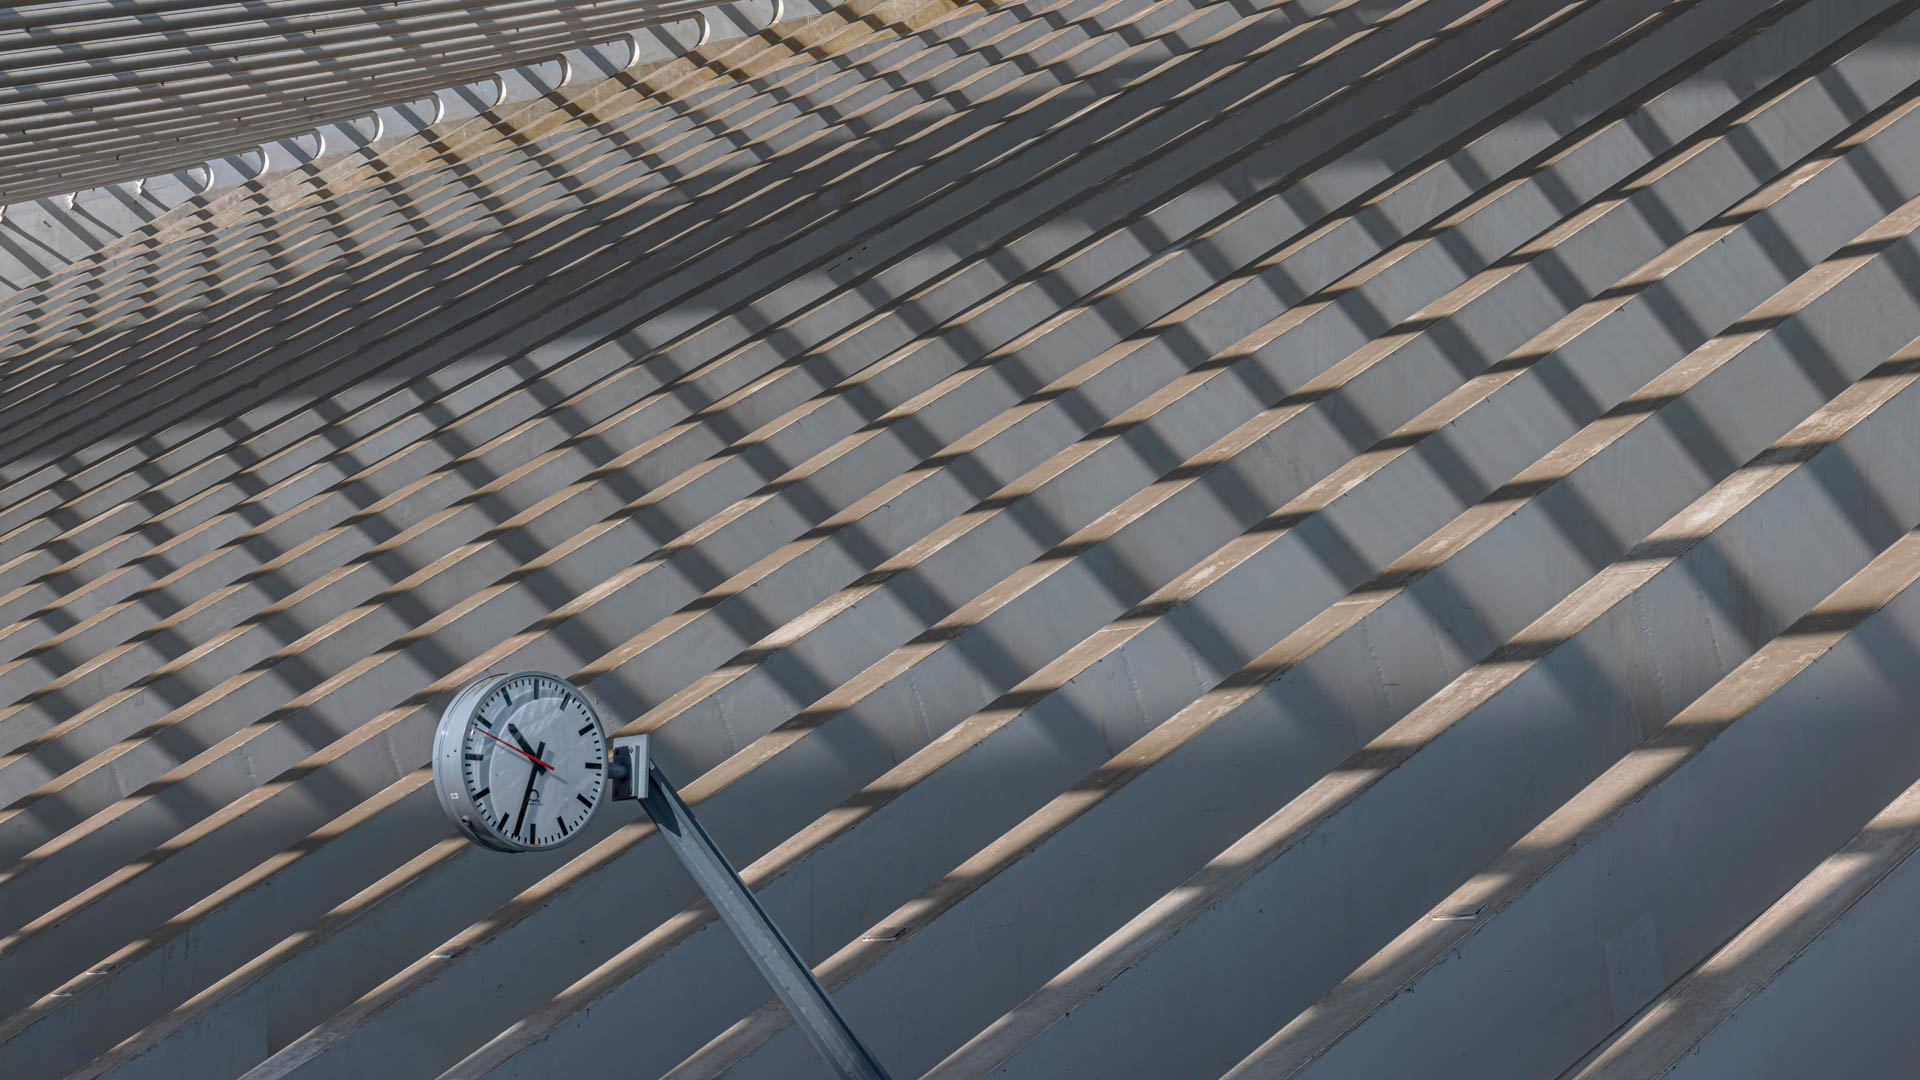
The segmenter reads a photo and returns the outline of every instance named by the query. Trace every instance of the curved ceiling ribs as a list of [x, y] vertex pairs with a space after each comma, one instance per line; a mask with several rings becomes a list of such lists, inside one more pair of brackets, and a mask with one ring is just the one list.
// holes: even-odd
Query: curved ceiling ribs
[[372, 111], [492, 77], [506, 69], [560, 59], [562, 84], [571, 76], [567, 51], [623, 40], [642, 28], [704, 17], [714, 0], [495, 0], [393, 0], [374, 4], [311, 0], [263, 5], [229, 0], [36, 0], [0, 10], [0, 205], [183, 170], [327, 125], [365, 119]]
[[450, 692], [493, 670], [549, 670], [580, 684], [651, 751], [895, 1077], [1589, 1078], [1919, 1076], [1920, 801], [1920, 0], [854, 0], [827, 14], [311, 169], [250, 180], [0, 297], [0, 1075], [10, 1080], [547, 1080], [620, 1066], [636, 1076], [781, 1080], [819, 1075], [811, 1049], [649, 823], [604, 812], [559, 853], [507, 857], [455, 839], [429, 785], [429, 738]]

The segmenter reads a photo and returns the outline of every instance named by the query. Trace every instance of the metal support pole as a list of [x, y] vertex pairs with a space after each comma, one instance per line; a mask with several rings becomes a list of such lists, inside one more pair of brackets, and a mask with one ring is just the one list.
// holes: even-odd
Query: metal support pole
[[887, 1080], [886, 1073], [854, 1035], [821, 986], [672, 787], [641, 749], [636, 756], [650, 783], [638, 798], [672, 848], [822, 1057], [846, 1080]]

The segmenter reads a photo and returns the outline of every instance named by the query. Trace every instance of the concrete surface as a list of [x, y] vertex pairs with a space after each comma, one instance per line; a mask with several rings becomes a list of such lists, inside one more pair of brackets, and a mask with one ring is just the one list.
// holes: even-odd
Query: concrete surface
[[[414, 135], [232, 184], [0, 297], [0, 1036], [7, 1077], [541, 1077], [602, 1066], [611, 1044], [638, 1075], [809, 1077], [821, 1068], [647, 825], [615, 810], [562, 853], [506, 858], [453, 840], [427, 788], [426, 741], [445, 693], [501, 665], [551, 669], [586, 685], [628, 732], [649, 731], [664, 765], [895, 1075], [1607, 1075], [1792, 1062], [1782, 1031], [1867, 1069], [1912, 1053], [1858, 940], [1908, 865], [1903, 793], [1920, 773], [1897, 709], [1920, 499], [1911, 475], [1920, 86], [1911, 75], [1920, 4], [1887, 0], [1037, 0], [1032, 4], [865, 3], [548, 93]], [[1811, 1038], [1809, 994], [1853, 1002], [1845, 1037]]]

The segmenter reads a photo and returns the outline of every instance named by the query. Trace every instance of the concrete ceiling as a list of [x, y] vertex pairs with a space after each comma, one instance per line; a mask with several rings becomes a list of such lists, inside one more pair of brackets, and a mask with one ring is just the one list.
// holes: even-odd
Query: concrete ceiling
[[575, 48], [608, 42], [642, 26], [689, 17], [710, 0], [390, 0], [381, 4], [327, 0], [30, 0], [0, 10], [0, 205], [166, 173], [366, 113]]

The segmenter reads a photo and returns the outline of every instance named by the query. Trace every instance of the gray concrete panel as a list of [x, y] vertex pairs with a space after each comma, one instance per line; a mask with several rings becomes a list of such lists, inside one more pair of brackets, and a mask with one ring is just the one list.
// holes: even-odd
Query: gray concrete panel
[[[1659, 1076], [1694, 1070], [1686, 1061], [1697, 1049], [1706, 1067], [1720, 1069], [1735, 1054], [1752, 1061], [1756, 1049], [1775, 1062], [1776, 1032], [1801, 1045], [1825, 1038], [1821, 1033], [1808, 1040], [1804, 1024], [1815, 1016], [1828, 1023], [1823, 1009], [1841, 995], [1853, 993], [1861, 972], [1879, 969], [1882, 958], [1896, 965], [1906, 962], [1897, 949], [1887, 956], [1884, 938], [1874, 958], [1847, 957], [1844, 968], [1827, 967], [1825, 987], [1802, 981], [1799, 1000], [1765, 1000], [1751, 1015], [1771, 1025], [1763, 1030], [1746, 1019], [1745, 1007], [1804, 955], [1818, 950], [1822, 936], [1906, 864], [1920, 841], [1915, 810], [1920, 801], [1920, 784], [1906, 790], [1760, 916], [1649, 1006], [1635, 1022], [1617, 1034], [1568, 1075]], [[1806, 703], [1793, 687], [1786, 693], [1824, 716], [1830, 699], [1860, 700], [1859, 686], [1894, 678], [1884, 662], [1910, 644], [1911, 629], [1878, 625], [1899, 618], [1891, 609], [1860, 619], [1858, 611], [1835, 612], [1828, 628], [1809, 627], [1791, 644], [1806, 652], [1830, 650], [1839, 655], [1820, 666], [1823, 672], [1837, 670], [1856, 681], [1840, 686], [1815, 683], [1811, 671], [1800, 682], [1822, 687], [1824, 700]], [[1840, 1022], [1845, 1035], [1862, 1044], [1833, 1054], [1829, 1047], [1817, 1047], [1823, 1061], [1868, 1059], [1877, 1070], [1881, 1048], [1870, 1045], [1871, 1038], [1902, 1037], [1887, 1027], [1867, 1038], [1853, 1018], [1878, 1007], [1870, 1003]], [[1736, 1034], [1724, 1042], [1712, 1032], [1730, 1022], [1758, 1035], [1757, 1046], [1740, 1046]], [[1883, 982], [1889, 1004], [1899, 1000], [1902, 990]], [[1797, 1045], [1783, 1057], [1790, 1066], [1806, 1052]], [[1898, 598], [1888, 608], [1908, 607]]]
[[[304, 1062], [305, 1064], [305, 1059], [301, 1059], [301, 1064], [302, 1066]], [[340, 1045], [340, 1043], [332, 1043], [332, 1045]]]
[[[817, 685], [816, 695], [834, 682], [851, 678], [859, 672], [862, 665], [878, 658], [878, 653], [850, 651], [844, 644], [819, 648], [812, 647], [808, 638], [793, 642], [779, 641], [785, 655], [756, 656], [754, 664], [734, 668], [713, 685], [700, 688], [701, 697], [669, 706], [668, 718], [681, 716], [690, 708], [697, 708], [710, 714], [703, 728], [722, 731], [726, 725], [715, 721], [722, 716], [798, 710], [809, 705], [809, 697], [795, 695], [794, 689]], [[876, 622], [889, 617], [888, 604], [905, 618], [927, 617], [898, 608], [903, 601], [911, 605], [918, 599], [911, 590], [895, 597], [890, 590], [870, 594], [878, 607], [871, 604], [856, 614], [853, 608], [845, 608], [847, 620], [860, 624], [859, 635], [870, 642], [877, 626], [890, 626], [891, 642], [900, 643], [926, 623]], [[986, 595], [976, 602], [971, 613], [964, 611], [947, 616], [945, 625], [969, 627], [981, 616], [1023, 594], [1039, 577], [1066, 569], [1065, 563], [1049, 560], [1036, 566], [1023, 580], [1009, 581], [999, 596]], [[1127, 582], [1125, 588], [1145, 590], [1153, 586], [1141, 584], [1135, 571], [1149, 569], [1144, 563], [1122, 575], [1107, 574], [1104, 581]], [[1227, 535], [1240, 528], [1229, 521], [1215, 524], [1228, 529]], [[721, 690], [732, 700], [707, 700]], [[1088, 534], [1089, 541], [1105, 536], [1108, 530]], [[1052, 654], [1041, 648], [1030, 655], [1043, 658]], [[1178, 564], [1178, 560], [1167, 554], [1162, 561]], [[1191, 529], [1199, 527], [1199, 518], [1188, 522]], [[1112, 597], [1102, 597], [1097, 604], [1112, 603]], [[1310, 467], [1303, 470], [1310, 478], [1314, 475]], [[1284, 476], [1268, 482], [1288, 482]], [[833, 609], [831, 614], [838, 619], [842, 612]], [[1062, 617], [1068, 612], [1055, 612], [1051, 617]], [[844, 640], [821, 637], [813, 641]], [[836, 609], [846, 600], [835, 600]], [[811, 627], [811, 620], [802, 620], [802, 624]], [[1084, 612], [1070, 617], [1085, 618]], [[929, 637], [930, 642], [945, 637]], [[1005, 650], [1014, 655], [1020, 650]], [[892, 574], [886, 584], [892, 586]]]
[[[0, 79], [0, 125], [13, 132], [0, 175], [0, 198], [16, 203], [166, 172], [365, 118], [373, 111], [503, 72], [525, 92], [551, 89], [554, 72], [514, 71], [520, 64], [543, 65], [559, 53], [583, 66], [591, 61], [579, 51], [607, 43], [623, 65], [644, 58], [643, 44], [662, 45], [645, 27], [678, 23], [701, 12], [696, 4], [625, 3], [559, 12], [522, 4], [472, 10], [444, 4], [386, 5], [385, 9], [308, 4], [268, 17], [227, 4], [151, 4], [130, 10], [128, 5], [27, 5], [0, 28], [7, 77]], [[709, 37], [728, 39], [763, 32], [772, 18], [813, 16], [825, 8], [815, 3], [748, 0], [704, 12]], [[492, 104], [509, 92], [504, 84], [493, 91]]]
[[[1353, 1054], [1419, 1056], [1422, 1069], [1451, 1068], [1451, 1057], [1433, 1055], [1437, 1035], [1399, 1043], [1339, 1036], [1429, 1006], [1397, 993], [1399, 979], [1367, 975], [1400, 959], [1392, 948], [1313, 1009], [1272, 997], [1276, 980], [1351, 967], [1358, 958], [1329, 956], [1359, 940], [1368, 913], [1429, 939], [1428, 922], [1381, 909], [1416, 900], [1401, 891], [1433, 871], [1440, 896], [1631, 748], [1903, 534], [1920, 515], [1920, 490], [1910, 480], [1862, 469], [1871, 447], [1894, 434], [1920, 397], [1879, 382], [1843, 397], [1777, 444], [1791, 448], [1815, 430], [1835, 439], [1810, 454], [1764, 456], [1676, 517], [1482, 667], [1456, 681], [1374, 743], [1375, 753], [1335, 772], [1212, 861], [1189, 896], [1177, 889], [1053, 982], [1087, 996], [1022, 1045], [998, 1043], [996, 1025], [929, 1075], [971, 1075], [1053, 1069], [1061, 1054], [1148, 1062], [1171, 1047], [1134, 1023], [1201, 1025], [1209, 1052], [1232, 1054], [1270, 1015], [1300, 1014], [1260, 1065], [1267, 1076], [1374, 1067]], [[1768, 547], [1752, 541], [1800, 526], [1829, 539], [1819, 567], [1789, 574], [1762, 565]], [[1160, 947], [1096, 989], [1079, 970], [1148, 932], [1162, 937]], [[1834, 486], [1895, 508], [1889, 518], [1860, 521], [1845, 501], [1814, 498], [1826, 511], [1810, 517], [1806, 493]], [[1659, 681], [1620, 677], [1622, 673], [1658, 667]], [[1390, 873], [1396, 884], [1383, 887], [1367, 870]], [[1471, 1009], [1470, 999], [1448, 996], [1447, 1003]]]
[[[597, 454], [574, 451], [559, 460], [550, 459], [542, 462], [539, 470], [514, 475], [511, 469], [515, 462], [528, 457], [540, 446], [533, 433], [524, 426], [517, 430], [509, 426], [514, 417], [510, 415], [496, 421], [515, 437], [502, 448], [514, 455], [503, 459], [493, 454], [469, 455], [465, 462], [467, 467], [502, 473], [528, 494], [514, 499], [511, 490], [495, 484], [489, 494], [490, 505], [484, 503], [462, 507], [462, 513], [476, 524], [463, 528], [456, 522], [429, 520], [437, 534], [409, 537], [404, 533], [398, 540], [411, 540], [406, 545], [390, 541], [380, 560], [369, 568], [381, 579], [388, 581], [405, 576], [407, 568], [430, 565], [443, 552], [452, 548], [460, 541], [472, 537], [488, 516], [496, 521], [537, 501], [537, 494], [559, 486], [599, 463], [604, 471], [607, 465], [596, 460]], [[326, 582], [327, 589], [323, 600], [328, 606], [303, 617], [296, 623], [302, 633], [322, 624], [331, 615], [350, 607], [355, 600], [371, 595], [370, 587], [356, 592], [350, 583], [342, 581], [336, 576]], [[339, 557], [335, 556], [281, 564], [270, 581], [256, 583], [256, 587], [271, 586], [264, 591], [270, 596], [273, 588], [284, 589], [289, 578], [295, 584], [304, 584], [307, 579], [330, 570]], [[422, 509], [406, 509], [407, 503], [388, 502], [374, 506], [384, 520], [397, 517], [402, 520], [423, 515], [437, 503], [427, 500], [417, 481], [410, 485], [401, 484], [399, 493], [411, 502], [415, 500], [427, 502]], [[240, 598], [222, 597], [227, 610], [209, 612], [215, 620], [196, 632], [192, 624], [182, 625], [183, 620], [176, 620], [172, 627], [190, 639], [224, 631], [231, 623], [233, 609], [248, 610], [237, 602]], [[243, 646], [229, 640], [222, 651], [232, 671], [265, 654], [258, 652], [248, 655]], [[618, 507], [618, 503], [601, 498], [596, 506], [590, 502], [579, 520], [582, 525]], [[371, 483], [371, 478], [363, 476], [349, 492], [336, 495], [341, 499], [369, 497], [359, 485], [364, 484], [376, 493], [385, 485]], [[629, 426], [604, 426], [591, 433], [609, 441], [626, 438]], [[543, 527], [552, 529], [555, 536], [565, 536], [567, 529], [565, 522], [553, 516], [555, 508], [549, 503], [544, 509], [549, 516]], [[234, 572], [231, 568], [223, 570], [217, 561], [197, 568], [198, 575], [217, 581], [224, 575]], [[61, 655], [72, 653], [86, 655], [92, 651], [81, 641], [75, 641], [70, 635], [63, 641], [69, 646]], [[588, 402], [577, 401], [572, 404], [575, 411], [614, 411], [608, 405], [595, 406]], [[456, 473], [441, 476], [437, 482], [443, 487], [459, 484], [464, 477]], [[60, 706], [68, 710], [85, 703], [85, 698], [77, 701], [71, 695], [61, 698]], [[417, 468], [403, 470], [389, 485], [407, 481]], [[335, 545], [351, 542], [354, 536], [350, 533], [345, 536], [336, 535], [329, 540]], [[486, 579], [469, 577], [461, 595], [471, 592], [471, 582]], [[102, 689], [111, 689], [116, 685], [103, 680], [94, 684]], [[64, 613], [70, 613], [73, 605], [70, 600], [59, 608]], [[96, 678], [103, 674], [96, 664], [88, 673]], [[282, 629], [274, 634], [284, 642], [290, 635]], [[221, 677], [200, 684], [202, 688], [217, 685]], [[123, 723], [113, 727], [114, 731], [131, 730]], [[192, 582], [177, 582], [178, 587], [191, 589]], [[19, 671], [23, 678], [32, 678], [32, 670]], [[725, 503], [711, 500], [706, 505], [715, 508]], [[306, 597], [306, 605], [310, 610], [314, 605], [313, 597]], [[300, 510], [310, 512], [314, 504], [310, 501]], [[302, 571], [301, 566], [317, 563], [317, 567]], [[237, 557], [245, 553], [242, 549], [232, 553]], [[22, 721], [9, 717], [16, 725]], [[646, 435], [644, 428], [637, 434]], [[423, 592], [423, 598], [432, 598]]]
[[[249, 473], [270, 481], [282, 480], [299, 465], [312, 464], [310, 460], [293, 459], [283, 450], [275, 450], [271, 444], [262, 445], [261, 440], [272, 432], [257, 432], [248, 442], [248, 450], [262, 459], [249, 468]], [[111, 500], [124, 497], [128, 493], [124, 485], [135, 481], [134, 475], [124, 472], [103, 487], [95, 487], [92, 495], [98, 506], [137, 513], [141, 504], [114, 506]], [[379, 448], [383, 445], [389, 449], [407, 444], [390, 426], [383, 434], [381, 443], [364, 439], [354, 445], [352, 451], [364, 460], [376, 460], [388, 452]], [[184, 480], [208, 486], [220, 477], [209, 477], [210, 470], [204, 467], [190, 469]], [[329, 474], [322, 473], [317, 476], [311, 473], [301, 478], [300, 494], [293, 498], [293, 503], [297, 503], [300, 497], [320, 489], [313, 484]], [[196, 502], [205, 503], [206, 487], [187, 487], [180, 490], [183, 495], [191, 495]], [[177, 484], [171, 483], [149, 488], [148, 499], [156, 499]], [[338, 426], [345, 430], [355, 430], [354, 416], [341, 417]], [[144, 462], [144, 469], [149, 470], [164, 467], [166, 457], [156, 460]], [[77, 500], [69, 500], [64, 513], [80, 514], [82, 508], [76, 505]], [[9, 574], [17, 576], [23, 568], [17, 560], [8, 565]], [[19, 536], [20, 529], [8, 535], [8, 542], [24, 541], [32, 538]], [[72, 483], [86, 483], [86, 472], [70, 477]], [[63, 516], [63, 510], [55, 510], [51, 516], [57, 519]], [[73, 529], [68, 529], [69, 542], [79, 542], [73, 536]], [[274, 494], [270, 492], [255, 496], [259, 498], [266, 498]], [[177, 520], [173, 514], [159, 520]], [[97, 522], [88, 522], [89, 527], [99, 528]], [[123, 519], [119, 527], [124, 528], [126, 523]], [[100, 473], [104, 477], [112, 473]], [[182, 527], [175, 525], [176, 531]], [[186, 524], [192, 524], [192, 518]], [[149, 478], [153, 475], [148, 471]]]
[[[1420, 1004], [1388, 1006], [1328, 1053], [1324, 1067], [1342, 1074], [1356, 1067], [1346, 1045], [1383, 1037], [1371, 1027], [1398, 1028], [1410, 1010], [1450, 1015], [1445, 1065], [1423, 1055], [1427, 1069], [1456, 1074], [1557, 1075], [1575, 1056], [1641, 1010], [1653, 995], [1807, 872], [1920, 770], [1910, 734], [1887, 722], [1895, 696], [1883, 686], [1900, 669], [1893, 649], [1882, 649], [1879, 675], [1856, 654], [1850, 681], [1777, 693], [1733, 734], [1722, 734], [1682, 771], [1667, 778], [1576, 849], [1563, 838], [1593, 803], [1616, 801], [1626, 794], [1611, 786], [1647, 770], [1650, 760], [1688, 752], [1704, 733], [1689, 725], [1648, 746], [1594, 783], [1593, 796], [1569, 803], [1441, 907], [1485, 911], [1412, 986]], [[1733, 839], [1707, 825], [1731, 818], [1747, 824]], [[1779, 730], [1761, 718], [1815, 726], [1815, 731]], [[1529, 948], [1525, 965], [1513, 965], [1514, 948]], [[1496, 976], [1488, 973], [1496, 955], [1507, 961]], [[1464, 995], [1459, 980], [1479, 977]], [[1467, 1015], [1499, 1020], [1478, 1026]]]
[[[440, 695], [496, 665], [548, 667], [587, 683], [629, 730], [646, 730], [714, 833], [897, 1072], [1032, 1069], [1182, 1075], [1405, 1059], [1443, 1029], [1478, 1073], [1665, 1068], [1821, 948], [1902, 857], [1897, 825], [1821, 862], [1910, 777], [1884, 704], [1847, 716], [1825, 758], [1755, 734], [1805, 720], [1791, 687], [1840, 679], [1853, 634], [1906, 585], [1908, 357], [1860, 378], [1920, 330], [1908, 218], [1913, 195], [1912, 0], [1225, 0], [862, 1], [835, 14], [582, 82], [542, 53], [496, 84], [454, 87], [431, 134], [398, 138], [355, 118], [211, 164], [217, 194], [185, 199], [191, 175], [149, 185], [174, 211], [0, 302], [0, 1006], [0, 1073], [34, 1076], [544, 1075], [603, 1066], [608, 1044], [637, 1044], [629, 1066], [677, 1076], [811, 1075], [817, 1067], [646, 824], [610, 816], [564, 854], [491, 862], [448, 836], [419, 757]], [[1776, 769], [1783, 785], [1855, 782], [1820, 811], [1726, 843], [1710, 812], [1664, 833], [1663, 805], [1726, 798], [1742, 769]], [[1718, 893], [1653, 869], [1691, 843]], [[1447, 979], [1508, 1004], [1455, 1017]], [[418, 93], [382, 117], [406, 131], [439, 109]], [[1568, 911], [1647, 914], [1560, 934]], [[1897, 1039], [1864, 1033], [1855, 1063], [1898, 1053]], [[15, 151], [52, 161], [65, 129]]]
[[[1910, 976], [1915, 958], [1911, 936], [1902, 930], [1903, 919], [1911, 909], [1919, 863], [1909, 858], [1856, 902], [1767, 986], [1665, 1074], [1675, 1079], [1743, 1075], [1765, 1078], [1810, 1075], [1894, 1076], [1908, 1074], [1920, 1059], [1909, 1022], [1912, 1012]], [[1886, 697], [1880, 707], [1901, 708], [1906, 701]], [[1898, 649], [1910, 642], [1888, 643]]]
[[[912, 942], [905, 945], [878, 944], [853, 946], [835, 963], [851, 966], [865, 981], [851, 998], [845, 985], [837, 993], [848, 1009], [870, 1008], [863, 1026], [882, 1033], [876, 1045], [893, 1048], [897, 1062], [940, 1042], [931, 1025], [970, 1033], [969, 1016], [976, 1024], [993, 1018], [977, 1014], [992, 997], [986, 982], [970, 982], [970, 975], [999, 984], [1016, 978], [1023, 968], [1043, 975], [1052, 973], [1041, 958], [1049, 954], [1071, 959], [1073, 934], [1086, 934], [1088, 925], [1100, 926], [1096, 912], [1110, 912], [1108, 930], [1127, 912], [1126, 893], [1164, 860], [1178, 867], [1183, 857], [1199, 858], [1207, 836], [1219, 835], [1221, 844], [1235, 834], [1211, 832], [1214, 817], [1231, 820], [1223, 806], [1235, 806], [1244, 827], [1253, 824], [1243, 816], [1261, 800], [1215, 798], [1207, 801], [1224, 808], [1212, 812], [1205, 830], [1190, 824], [1183, 831], [1150, 841], [1134, 827], [1145, 808], [1137, 804], [1106, 819], [1107, 834], [1077, 840], [1072, 854], [1056, 851], [1028, 858], [1032, 874], [1056, 875], [1061, 867], [1073, 867], [1075, 877], [1090, 874], [1095, 859], [1119, 859], [1101, 883], [1041, 884], [1034, 880], [995, 882], [991, 901], [981, 898], [978, 903], [1009, 906], [989, 914], [982, 911], [925, 926], [931, 911], [941, 911], [981, 885], [986, 873], [964, 870], [955, 873], [965, 887], [939, 886], [934, 893], [906, 905], [891, 918], [881, 920], [873, 934], [889, 929]], [[961, 740], [948, 739], [937, 745], [937, 763], [903, 766], [903, 775], [918, 776], [938, 767], [944, 771], [917, 782], [923, 787], [952, 772], [955, 794], [989, 787], [997, 792], [996, 806], [1021, 787], [1011, 780], [994, 778], [1036, 770], [1039, 762], [1080, 760], [1079, 769], [1091, 768], [1107, 755], [1099, 752], [1101, 742], [1082, 748], [1083, 733], [1126, 742], [1128, 725], [1118, 718], [1142, 711], [1149, 730], [1180, 705], [1208, 689], [1206, 665], [1216, 653], [1199, 642], [1181, 642], [1164, 626], [1129, 618], [1115, 625], [1093, 660], [1057, 665], [1034, 681], [1031, 689], [1018, 688], [1009, 696], [1015, 700], [1045, 694], [1039, 703], [1023, 710], [1016, 704], [997, 706], [967, 725], [974, 729]], [[1563, 532], [1607, 523], [1620, 530], [1631, 530], [1637, 515], [1645, 530], [1711, 482], [1711, 474], [1696, 481], [1690, 468], [1674, 469], [1670, 459], [1654, 465], [1644, 460], [1606, 466], [1588, 465], [1580, 524], [1562, 523]], [[1816, 387], [1798, 399], [1780, 392], [1770, 404], [1779, 411], [1764, 422], [1742, 401], [1737, 408], [1743, 423], [1732, 447], [1721, 447], [1720, 458], [1753, 452], [1763, 445], [1768, 431], [1779, 432], [1825, 397]], [[1539, 576], [1535, 605], [1510, 614], [1498, 609], [1515, 605], [1479, 605], [1482, 627], [1503, 635], [1517, 630], [1545, 607], [1546, 599], [1571, 586], [1576, 576], [1556, 586], [1550, 576]], [[887, 864], [894, 865], [911, 849], [925, 848], [927, 827], [900, 826], [900, 849], [874, 838], [875, 825], [858, 826], [866, 831], [857, 844], [848, 839], [846, 859], [870, 859], [876, 851], [888, 851]], [[1647, 490], [1635, 493], [1632, 504], [1607, 505], [1622, 476], [1648, 474], [1687, 478], [1688, 483], [1657, 499]], [[1483, 581], [1453, 580], [1454, 592], [1478, 596], [1515, 570], [1511, 554], [1477, 561]], [[1379, 674], [1416, 699], [1423, 681], [1437, 689], [1432, 674], [1398, 670]], [[986, 949], [979, 926], [1020, 928], [1018, 944], [1010, 942], [1005, 953]], [[795, 1067], [796, 1050], [803, 1058], [806, 1050], [787, 1038], [780, 1052], [757, 1066], [769, 1074]], [[753, 1030], [741, 1032], [735, 1045], [744, 1048], [767, 1036], [766, 1026], [785, 1023], [776, 1010], [761, 1012]], [[1501, 544], [1506, 552], [1529, 552], [1527, 562], [1538, 561], [1543, 542], [1550, 545], [1553, 537], [1532, 535]], [[908, 995], [906, 986], [921, 986], [935, 969], [940, 972], [941, 1008], [924, 1007], [924, 991]], [[1055, 895], [1069, 887], [1073, 900], [1039, 908], [1058, 912], [1055, 918], [1040, 914], [1028, 898]], [[1593, 544], [1569, 551], [1568, 570], [1576, 575], [1591, 567], [1580, 556], [1593, 556]], [[834, 880], [858, 873], [855, 861], [831, 876], [818, 867], [807, 869], [807, 881]], [[1218, 780], [1193, 785], [1191, 792], [1169, 799], [1186, 806], [1204, 789], [1223, 790]], [[1855, 376], [1870, 362], [1877, 346], [1869, 339], [1855, 353]], [[835, 906], [865, 910], [860, 902], [874, 887], [866, 885]], [[1382, 614], [1375, 635], [1407, 636], [1405, 632], [1383, 629], [1396, 618], [1391, 611]], [[937, 950], [938, 961], [891, 955], [901, 950]], [[1685, 459], [1684, 449], [1669, 440], [1658, 453]], [[1043, 797], [1068, 783], [1070, 774], [1038, 788]], [[1770, 371], [1747, 377], [1764, 385], [1781, 385]], [[877, 791], [897, 790], [901, 781], [888, 777], [878, 782]], [[1497, 528], [1520, 536], [1521, 521], [1505, 521]], [[862, 812], [888, 814], [917, 812], [885, 803], [887, 809]], [[1043, 753], [1032, 743], [1041, 730], [1049, 733]], [[1551, 519], [1536, 506], [1525, 511], [1544, 522]], [[709, 1047], [715, 1061], [725, 1060], [726, 1049]], [[1084, 814], [1086, 799], [1076, 798], [1075, 814]], [[936, 821], [955, 809], [928, 811]], [[864, 969], [882, 963], [887, 969], [879, 975]], [[1092, 759], [1075, 758], [1068, 752], [1097, 754]], [[1425, 634], [1434, 632], [1423, 620], [1416, 620]], [[1399, 657], [1400, 649], [1385, 649], [1384, 656]], [[1825, 97], [1810, 86], [1802, 89], [1807, 94]], [[708, 1066], [702, 1065], [688, 1075], [704, 1074]], [[1483, 540], [1483, 548], [1499, 542], [1490, 537]], [[821, 886], [811, 884], [808, 895], [813, 897]], [[1270, 774], [1261, 783], [1272, 791]], [[912, 940], [923, 933], [936, 940]], [[1102, 799], [1112, 790], [1102, 783]], [[1562, 486], [1572, 487], [1576, 481], [1564, 479]], [[1462, 554], [1455, 561], [1475, 561]], [[1139, 903], [1158, 893], [1148, 892]], [[1001, 1009], [1014, 1003], [1003, 999]], [[1202, 684], [1188, 685], [1197, 676]]]

